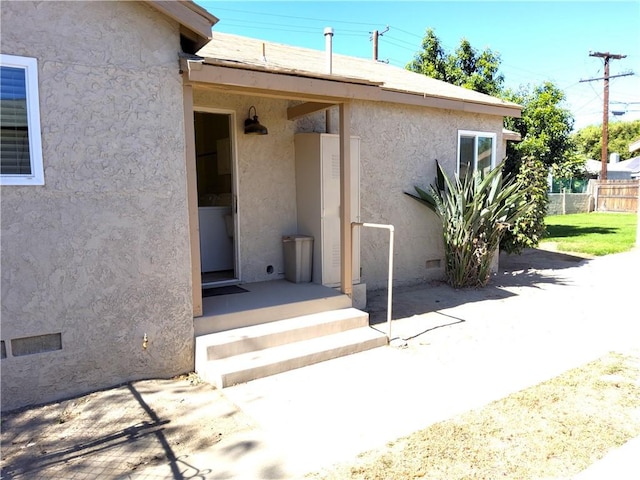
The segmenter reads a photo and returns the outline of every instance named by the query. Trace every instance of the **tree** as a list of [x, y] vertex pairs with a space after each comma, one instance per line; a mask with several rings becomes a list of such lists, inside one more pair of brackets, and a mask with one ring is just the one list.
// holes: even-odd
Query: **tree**
[[504, 98], [524, 106], [521, 118], [505, 118], [505, 128], [519, 132], [522, 138], [521, 142], [508, 144], [507, 151], [506, 174], [515, 176], [522, 181], [528, 181], [531, 187], [527, 199], [529, 207], [515, 223], [512, 229], [505, 234], [501, 242], [501, 249], [511, 253], [519, 253], [523, 248], [536, 247], [545, 230], [544, 219], [547, 203], [547, 176], [550, 167], [563, 171], [562, 166], [575, 165], [574, 147], [571, 137], [573, 118], [570, 112], [563, 107], [564, 93], [549, 81], [542, 84], [534, 87], [523, 87], [517, 92], [507, 91]]
[[456, 85], [491, 95], [499, 95], [505, 78], [498, 71], [500, 63], [500, 55], [487, 48], [481, 52], [472, 47], [469, 41], [463, 38], [454, 53], [446, 53], [433, 29], [428, 28], [422, 43], [422, 50], [414, 55], [414, 59], [405, 67], [409, 70]]
[[505, 118], [503, 126], [521, 134], [522, 142], [509, 142], [503, 172], [506, 176], [518, 178], [520, 182], [528, 181], [530, 186], [528, 201], [530, 206], [502, 238], [501, 247], [511, 252], [518, 252], [524, 248], [536, 246], [545, 229], [544, 218], [546, 210], [547, 175], [550, 167], [566, 176], [578, 168], [571, 133], [574, 121], [572, 115], [563, 105], [565, 94], [549, 81], [536, 86], [525, 86], [516, 91], [503, 89], [504, 78], [498, 71], [500, 64], [500, 56], [486, 48], [481, 54], [464, 38], [453, 54], [445, 51], [433, 29], [427, 29], [420, 52], [416, 53], [412, 62], [407, 65], [407, 69], [460, 86], [499, 97], [523, 106], [521, 118]]
[[[628, 147], [631, 142], [640, 138], [640, 120], [626, 122], [610, 122], [608, 129], [609, 133], [608, 144], [608, 149], [611, 153], [615, 152], [620, 154], [620, 159], [625, 160], [633, 157], [635, 154], [628, 151]], [[586, 158], [601, 161], [602, 135], [602, 126], [594, 125], [581, 129], [571, 137], [574, 142], [578, 153]]]
[[506, 171], [518, 166], [524, 156], [536, 157], [549, 167], [562, 163], [568, 159], [573, 146], [570, 134], [573, 127], [573, 116], [562, 105], [565, 99], [564, 93], [551, 82], [546, 82], [534, 87], [525, 86], [516, 91], [503, 91], [504, 76], [498, 72], [500, 64], [500, 56], [487, 48], [479, 54], [464, 37], [454, 53], [447, 53], [432, 28], [428, 28], [421, 44], [422, 50], [416, 53], [413, 60], [407, 65], [407, 69], [456, 85], [503, 98], [523, 106], [522, 118], [505, 118], [505, 127], [520, 133], [523, 140], [517, 144], [509, 143], [508, 157], [511, 157]]
[[563, 106], [565, 99], [564, 93], [551, 82], [545, 82], [539, 85], [522, 87], [516, 92], [509, 90], [504, 94], [503, 98], [523, 106], [521, 118], [505, 118], [505, 128], [519, 132], [522, 138], [521, 142], [508, 144], [507, 155], [518, 164], [525, 157], [531, 157], [539, 159], [547, 167], [561, 164], [570, 159], [574, 148], [571, 133], [574, 121], [571, 112]]

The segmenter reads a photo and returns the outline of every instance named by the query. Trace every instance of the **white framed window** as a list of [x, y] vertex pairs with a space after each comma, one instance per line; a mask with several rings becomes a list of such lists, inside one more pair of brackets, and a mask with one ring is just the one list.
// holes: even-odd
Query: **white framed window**
[[489, 132], [482, 132], [458, 130], [458, 152], [457, 171], [458, 175], [461, 179], [477, 170], [486, 173], [491, 170], [496, 166], [496, 148], [497, 134]]
[[35, 58], [0, 54], [0, 185], [44, 185], [39, 106], [37, 61]]

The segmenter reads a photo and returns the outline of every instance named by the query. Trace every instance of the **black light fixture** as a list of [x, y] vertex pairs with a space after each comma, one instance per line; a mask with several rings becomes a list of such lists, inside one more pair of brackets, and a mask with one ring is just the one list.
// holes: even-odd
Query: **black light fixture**
[[[267, 128], [259, 123], [257, 113], [255, 107], [251, 106], [249, 109], [248, 117], [245, 121], [244, 126], [244, 134], [265, 135], [269, 134]], [[253, 117], [251, 117], [251, 112], [252, 108], [254, 113]]]

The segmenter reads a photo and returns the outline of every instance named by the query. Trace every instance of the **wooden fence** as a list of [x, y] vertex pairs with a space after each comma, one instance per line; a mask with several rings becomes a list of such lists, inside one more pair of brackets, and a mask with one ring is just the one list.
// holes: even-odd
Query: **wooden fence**
[[632, 212], [634, 213], [638, 211], [638, 197], [640, 185], [640, 180], [596, 180], [592, 186], [595, 203], [595, 211], [606, 212]]

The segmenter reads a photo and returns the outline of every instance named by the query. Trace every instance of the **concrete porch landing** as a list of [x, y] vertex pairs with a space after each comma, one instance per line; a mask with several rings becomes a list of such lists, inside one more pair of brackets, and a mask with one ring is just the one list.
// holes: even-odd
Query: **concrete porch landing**
[[208, 297], [203, 298], [203, 316], [194, 319], [194, 329], [196, 337], [207, 334], [279, 320], [314, 313], [344, 308], [348, 308], [352, 306], [350, 298], [333, 288], [311, 283], [292, 283], [285, 280], [250, 283], [238, 285], [248, 292]]
[[335, 289], [310, 283], [295, 284], [283, 280], [240, 285], [246, 292], [202, 298], [205, 316], [194, 319], [195, 339], [195, 368], [200, 377], [220, 388], [279, 373], [388, 344], [386, 335], [369, 327], [369, 317], [367, 313], [351, 307], [351, 299]]

